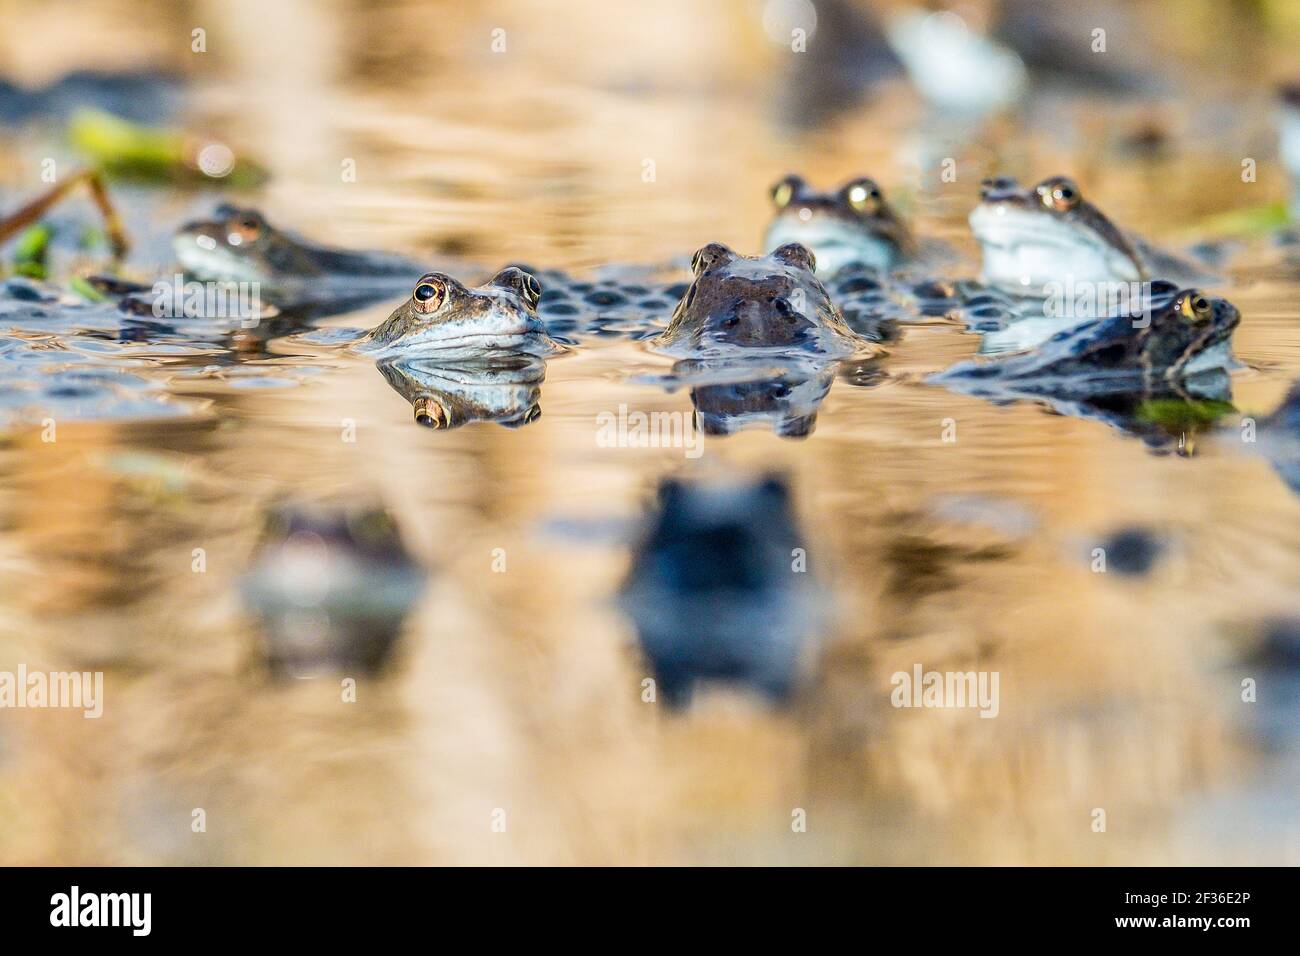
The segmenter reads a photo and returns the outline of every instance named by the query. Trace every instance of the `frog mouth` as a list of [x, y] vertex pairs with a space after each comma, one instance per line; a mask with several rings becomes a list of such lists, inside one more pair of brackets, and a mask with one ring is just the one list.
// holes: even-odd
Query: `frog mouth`
[[560, 350], [546, 335], [540, 324], [529, 323], [497, 328], [466, 327], [461, 329], [437, 328], [416, 330], [389, 340], [372, 339], [358, 343], [355, 349], [382, 357], [409, 353], [413, 354], [428, 353], [461, 355], [524, 349], [534, 350], [542, 354]]

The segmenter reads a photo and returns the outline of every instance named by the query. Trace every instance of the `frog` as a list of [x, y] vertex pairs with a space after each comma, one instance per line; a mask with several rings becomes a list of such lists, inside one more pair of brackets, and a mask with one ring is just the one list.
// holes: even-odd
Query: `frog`
[[471, 287], [443, 272], [425, 272], [416, 282], [411, 293], [386, 320], [352, 344], [353, 349], [379, 358], [423, 352], [447, 355], [481, 355], [504, 350], [522, 350], [544, 355], [561, 351], [560, 346], [549, 338], [536, 310], [543, 291], [535, 277], [517, 267], [509, 265], [480, 286]]
[[645, 341], [652, 350], [683, 358], [737, 357], [756, 354], [813, 355], [833, 359], [879, 348], [853, 332], [827, 290], [815, 274], [816, 256], [800, 243], [785, 243], [766, 255], [742, 256], [722, 243], [710, 242], [696, 251], [691, 260], [692, 281], [673, 312], [665, 331]]
[[910, 228], [886, 198], [880, 185], [867, 175], [851, 178], [833, 192], [818, 192], [797, 174], [790, 174], [777, 181], [769, 190], [776, 214], [766, 230], [763, 247], [770, 253], [789, 242], [801, 243], [813, 252], [819, 277], [830, 277], [853, 264], [888, 273], [916, 255], [919, 245]]
[[1232, 364], [1230, 341], [1241, 315], [1230, 302], [1164, 280], [1151, 283], [1147, 294], [1104, 317], [1084, 320], [1060, 331], [1036, 347], [1029, 350], [962, 362], [927, 380], [968, 393], [993, 397], [1032, 394], [1069, 398], [1175, 389], [1198, 376], [1225, 372]]
[[988, 286], [1027, 296], [1045, 296], [1062, 283], [1135, 283], [1163, 279], [1184, 284], [1213, 284], [1219, 279], [1207, 266], [1157, 248], [1141, 238], [1120, 228], [1084, 195], [1077, 181], [1057, 174], [1027, 190], [1011, 177], [992, 177], [981, 182], [980, 202], [969, 216], [970, 227], [981, 246], [983, 259], [980, 280]]
[[278, 307], [335, 306], [331, 311], [341, 311], [393, 296], [399, 290], [404, 290], [411, 275], [419, 274], [423, 265], [404, 256], [386, 252], [350, 250], [322, 244], [276, 226], [257, 209], [222, 202], [210, 217], [185, 223], [173, 234], [172, 249], [188, 278], [208, 282], [257, 283], [262, 297]]
[[[419, 274], [423, 266], [411, 258], [379, 250], [352, 250], [324, 245], [272, 225], [257, 209], [221, 203], [211, 217], [181, 225], [173, 237], [173, 249], [188, 277], [202, 281], [258, 283], [262, 297], [288, 319], [300, 320], [326, 317], [390, 298], [399, 299], [409, 288], [409, 277]], [[641, 334], [652, 319], [667, 315], [685, 287], [675, 279], [663, 279], [660, 268], [612, 265], [599, 269], [595, 275], [579, 277], [554, 268], [539, 269], [524, 263], [511, 263], [546, 286], [535, 310], [554, 339], [574, 345], [579, 335]], [[478, 267], [449, 258], [438, 262], [441, 273], [475, 274]]]

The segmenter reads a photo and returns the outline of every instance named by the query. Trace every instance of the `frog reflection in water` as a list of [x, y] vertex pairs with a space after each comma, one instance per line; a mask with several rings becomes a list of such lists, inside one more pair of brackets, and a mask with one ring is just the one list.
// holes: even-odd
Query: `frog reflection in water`
[[474, 421], [494, 422], [507, 427], [517, 427], [532, 423], [541, 416], [540, 395], [546, 368], [545, 360], [535, 355], [517, 352], [502, 353], [450, 363], [427, 355], [393, 358], [379, 362], [379, 369], [389, 384], [411, 404], [416, 424], [435, 429], [452, 429]]
[[673, 366], [672, 374], [681, 380], [697, 382], [691, 390], [696, 426], [705, 435], [723, 436], [753, 427], [768, 427], [781, 437], [802, 438], [812, 434], [819, 406], [830, 390], [836, 371], [836, 363], [788, 362], [749, 368], [700, 360], [682, 360]]
[[[1300, 380], [1296, 380], [1291, 386], [1281, 405], [1271, 414], [1258, 420], [1257, 449], [1270, 460], [1279, 475], [1293, 492], [1300, 496]], [[1234, 434], [1232, 440], [1234, 445], [1241, 445], [1240, 434]]]
[[824, 601], [815, 579], [806, 567], [791, 568], [806, 544], [799, 529], [787, 484], [777, 476], [757, 480], [707, 486], [668, 479], [660, 486], [657, 504], [620, 592], [620, 603], [636, 625], [641, 646], [655, 677], [657, 691], [671, 708], [687, 705], [698, 682], [719, 681], [748, 687], [776, 702], [787, 700], [798, 684], [801, 661], [813, 648], [813, 638], [823, 620]]
[[239, 586], [246, 607], [260, 619], [264, 656], [273, 674], [300, 678], [329, 669], [375, 671], [385, 666], [398, 639], [405, 617], [424, 589], [426, 572], [406, 548], [394, 519], [381, 505], [354, 502], [346, 506], [323, 503], [300, 502], [280, 504], [269, 512], [260, 544]]
[[1212, 282], [1214, 277], [1201, 265], [1157, 249], [1140, 238], [1119, 228], [1085, 197], [1077, 183], [1063, 175], [1045, 179], [1031, 190], [1021, 188], [1014, 178], [1001, 177], [985, 180], [981, 188], [981, 202], [970, 215], [970, 226], [983, 251], [982, 281], [995, 287], [1030, 295], [1045, 295], [1050, 285], [1071, 281], [1075, 283], [1133, 282], [1162, 278], [1186, 284]]

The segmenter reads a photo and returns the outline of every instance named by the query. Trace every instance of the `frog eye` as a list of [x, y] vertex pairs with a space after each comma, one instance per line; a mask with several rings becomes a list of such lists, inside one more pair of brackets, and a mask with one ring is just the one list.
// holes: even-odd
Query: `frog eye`
[[736, 255], [729, 248], [720, 243], [709, 243], [697, 251], [692, 258], [691, 265], [692, 272], [697, 276], [719, 264], [733, 259]]
[[872, 212], [878, 209], [883, 199], [883, 194], [879, 187], [873, 180], [863, 178], [849, 183], [842, 189], [842, 196], [845, 202], [857, 212]]
[[1185, 319], [1194, 322], [1201, 322], [1206, 321], [1212, 316], [1213, 308], [1209, 299], [1203, 294], [1195, 290], [1189, 290], [1184, 292], [1178, 301], [1177, 309]]
[[413, 298], [417, 310], [426, 313], [432, 313], [440, 307], [445, 297], [445, 287], [442, 282], [434, 277], [430, 276], [422, 279], [414, 289]]
[[771, 190], [772, 200], [777, 209], [785, 209], [806, 185], [800, 176], [788, 175], [773, 186]]
[[787, 243], [773, 251], [772, 257], [786, 264], [811, 271], [815, 271], [816, 265], [815, 256], [810, 249], [799, 243]]
[[535, 307], [538, 303], [542, 294], [542, 288], [536, 279], [530, 274], [526, 274], [523, 286], [523, 291], [524, 297], [530, 307]]
[[245, 211], [237, 213], [228, 224], [227, 237], [230, 244], [237, 246], [254, 242], [261, 236], [263, 229], [263, 222], [259, 216], [254, 213]]
[[1082, 195], [1078, 186], [1070, 179], [1063, 177], [1056, 177], [1039, 184], [1035, 189], [1042, 203], [1050, 209], [1063, 212], [1075, 208], [1082, 201]]
[[506, 290], [516, 295], [530, 308], [535, 308], [540, 300], [543, 291], [541, 285], [531, 274], [521, 267], [512, 265], [504, 268], [490, 279], [487, 286]]

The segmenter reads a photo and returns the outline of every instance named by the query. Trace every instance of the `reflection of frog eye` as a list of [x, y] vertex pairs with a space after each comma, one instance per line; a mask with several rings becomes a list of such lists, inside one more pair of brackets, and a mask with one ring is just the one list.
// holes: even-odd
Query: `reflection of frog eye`
[[1188, 321], [1201, 322], [1208, 320], [1212, 314], [1212, 306], [1208, 298], [1200, 292], [1193, 290], [1189, 290], [1182, 295], [1178, 303], [1178, 310]]
[[444, 289], [442, 284], [436, 280], [428, 279], [421, 281], [416, 287], [413, 294], [413, 299], [418, 310], [428, 313], [436, 310], [442, 303], [444, 296]]
[[1043, 204], [1051, 209], [1064, 212], [1074, 208], [1079, 204], [1082, 198], [1081, 192], [1074, 182], [1064, 177], [1059, 177], [1045, 181], [1037, 186], [1036, 190]]

